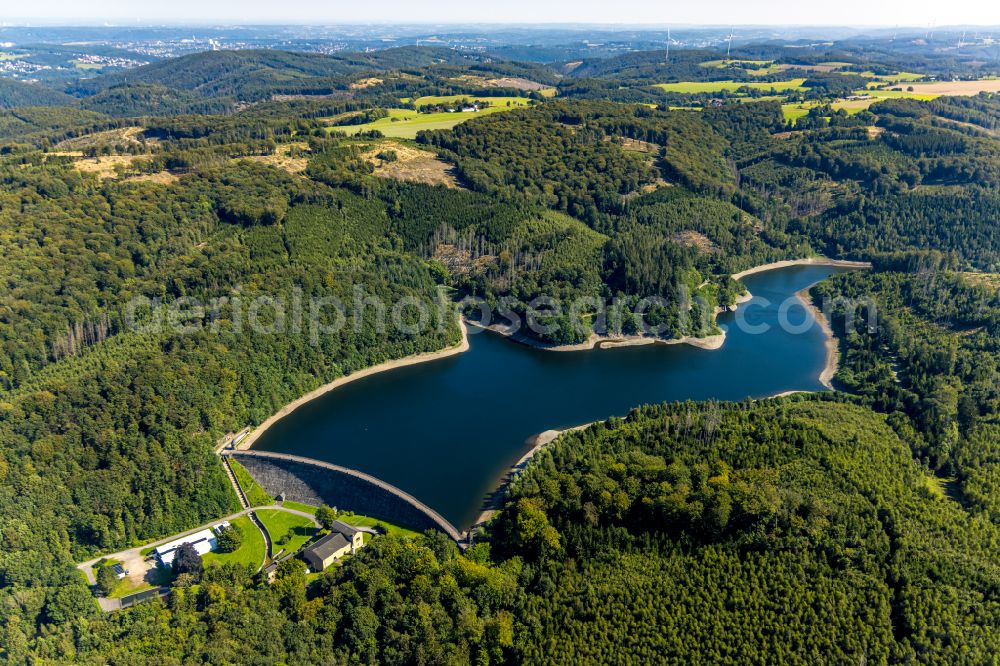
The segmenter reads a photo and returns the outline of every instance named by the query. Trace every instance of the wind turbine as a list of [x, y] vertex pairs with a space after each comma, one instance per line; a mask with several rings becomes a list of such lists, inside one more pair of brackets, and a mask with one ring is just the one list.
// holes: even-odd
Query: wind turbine
[[727, 54], [726, 60], [728, 61], [730, 58], [731, 49], [732, 41], [734, 34], [734, 30], [731, 26], [731, 31], [728, 39]]
[[670, 29], [668, 26], [667, 30], [666, 53], [666, 62], [669, 63], [671, 35]]

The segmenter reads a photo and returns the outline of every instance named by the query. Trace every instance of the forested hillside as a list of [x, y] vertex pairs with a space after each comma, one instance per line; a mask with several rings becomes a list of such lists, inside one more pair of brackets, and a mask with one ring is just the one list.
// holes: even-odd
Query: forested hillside
[[44, 86], [28, 84], [0, 77], [0, 109], [8, 109], [26, 106], [40, 106], [45, 105], [49, 106], [68, 105], [73, 101], [71, 97]]
[[307, 663], [316, 661], [598, 663], [632, 660], [707, 663], [838, 661], [983, 663], [997, 650], [997, 527], [986, 518], [969, 515], [957, 502], [929, 491], [927, 477], [885, 418], [857, 405], [808, 399], [734, 405], [679, 405], [651, 408], [563, 439], [542, 454], [515, 486], [505, 512], [491, 525], [491, 536], [462, 555], [442, 536], [413, 543], [386, 537], [309, 586], [294, 561], [282, 566], [275, 585], [256, 584], [240, 569], [211, 569], [197, 587], [176, 590], [168, 606], [153, 604], [86, 622], [86, 641], [70, 639], [67, 625], [35, 644], [37, 653], [88, 663], [125, 663], [140, 655], [170, 660], [243, 661], [249, 651], [259, 663]]
[[644, 409], [627, 419], [566, 437], [549, 450], [517, 481], [503, 519], [494, 527], [493, 554], [516, 553], [539, 564], [528, 590], [524, 657], [531, 662], [598, 663], [631, 659], [715, 663], [840, 661], [845, 662], [988, 661], [998, 641], [996, 525], [984, 517], [969, 515], [958, 502], [930, 493], [926, 476], [886, 419], [861, 406], [809, 399], [738, 405], [676, 405]]

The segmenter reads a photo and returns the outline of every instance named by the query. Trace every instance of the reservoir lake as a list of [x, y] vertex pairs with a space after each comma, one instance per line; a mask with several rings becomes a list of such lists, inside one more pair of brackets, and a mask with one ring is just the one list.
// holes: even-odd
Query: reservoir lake
[[301, 455], [366, 472], [413, 494], [462, 529], [469, 527], [479, 514], [484, 501], [511, 466], [529, 450], [531, 437], [539, 433], [623, 415], [636, 406], [667, 401], [761, 398], [787, 391], [825, 391], [818, 378], [826, 362], [825, 335], [810, 313], [799, 302], [786, 309], [792, 332], [779, 327], [779, 306], [797, 292], [846, 269], [805, 264], [753, 274], [743, 280], [755, 298], [740, 306], [739, 317], [751, 326], [770, 325], [768, 332], [754, 334], [737, 325], [737, 313], [720, 314], [718, 324], [728, 332], [724, 345], [719, 350], [705, 350], [686, 345], [652, 345], [572, 352], [548, 352], [512, 342], [497, 334], [469, 328], [470, 350], [458, 355], [383, 372], [349, 383], [305, 404], [271, 426], [254, 444], [253, 449]]

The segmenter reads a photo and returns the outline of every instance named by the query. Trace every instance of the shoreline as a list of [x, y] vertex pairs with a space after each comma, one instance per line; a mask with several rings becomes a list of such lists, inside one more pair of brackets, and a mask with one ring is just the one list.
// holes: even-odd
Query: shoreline
[[[546, 351], [567, 352], [655, 344], [673, 345], [684, 344], [707, 350], [716, 350], [722, 347], [726, 338], [725, 331], [703, 338], [658, 339], [645, 336], [601, 336], [594, 334], [584, 343], [572, 345], [549, 345], [517, 333], [512, 333], [497, 325], [484, 326], [458, 317], [462, 340], [457, 345], [434, 352], [428, 352], [384, 362], [336, 379], [290, 402], [255, 428], [238, 442], [235, 450], [248, 450], [274, 424], [305, 404], [351, 382], [382, 372], [457, 355], [469, 350], [469, 327], [502, 335], [512, 341]], [[539, 451], [564, 433], [587, 428], [597, 421], [561, 430], [547, 430], [529, 438], [530, 448], [518, 461], [501, 476], [494, 490], [484, 501], [484, 508], [470, 529], [476, 529], [495, 515], [499, 500], [513, 477], [526, 466]], [[824, 332], [827, 362], [818, 379], [827, 390], [833, 390], [832, 381], [838, 366], [838, 350], [836, 338], [823, 313], [813, 304], [807, 288], [795, 294], [811, 314]], [[871, 268], [871, 262], [813, 258], [774, 262], [751, 268], [731, 276], [735, 280], [759, 273], [792, 266], [813, 265], [858, 268]], [[739, 297], [733, 305], [717, 307], [714, 316], [733, 311], [754, 297], [748, 292]], [[769, 397], [779, 397], [796, 393], [801, 391], [787, 391]]]
[[[513, 342], [544, 351], [563, 352], [589, 351], [634, 346], [643, 346], [656, 344], [667, 345], [686, 344], [703, 350], [716, 350], [722, 347], [726, 338], [725, 330], [711, 336], [699, 337], [686, 336], [679, 338], [659, 338], [640, 335], [611, 335], [602, 336], [592, 332], [589, 338], [582, 343], [559, 345], [543, 342], [516, 331], [511, 331], [497, 324], [485, 326], [476, 322], [465, 320], [467, 325], [480, 330], [494, 333], [502, 336]], [[739, 297], [732, 306], [718, 306], [713, 316], [713, 321], [721, 314], [735, 311], [739, 306], [751, 300], [753, 296], [749, 291]]]
[[466, 352], [470, 347], [467, 327], [464, 321], [459, 319], [462, 340], [458, 344], [438, 351], [422, 353], [388, 361], [354, 372], [336, 379], [292, 401], [266, 419], [239, 442], [234, 450], [247, 450], [271, 427], [277, 422], [305, 404], [351, 382], [380, 373], [412, 365], [446, 358]]
[[811, 258], [795, 259], [778, 261], [750, 268], [740, 272], [731, 275], [732, 279], [739, 280], [752, 275], [780, 268], [795, 266], [805, 266], [810, 265], [855, 268], [872, 268], [871, 262], [863, 261], [830, 259], [822, 257], [813, 257]]
[[564, 434], [587, 429], [587, 428], [602, 421], [595, 421], [559, 430], [553, 429], [547, 430], [530, 437], [526, 440], [530, 445], [529, 450], [520, 457], [510, 468], [505, 471], [483, 503], [483, 509], [468, 529], [469, 534], [491, 520], [499, 511], [506, 493], [506, 489], [516, 476], [524, 469], [537, 453]]
[[839, 367], [839, 353], [837, 339], [831, 326], [824, 314], [813, 301], [808, 287], [796, 293], [796, 297], [801, 301], [806, 309], [814, 318], [824, 334], [824, 344], [826, 352], [826, 363], [819, 376], [820, 383], [828, 390], [834, 390], [832, 381]]

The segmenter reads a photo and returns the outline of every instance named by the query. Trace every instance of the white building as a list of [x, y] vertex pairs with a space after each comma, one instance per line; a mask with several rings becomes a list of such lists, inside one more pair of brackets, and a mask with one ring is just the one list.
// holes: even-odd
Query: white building
[[159, 560], [164, 566], [168, 566], [172, 565], [177, 549], [184, 544], [191, 544], [200, 557], [201, 556], [216, 549], [217, 543], [214, 531], [208, 528], [162, 545], [156, 548], [154, 552]]

